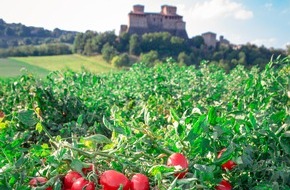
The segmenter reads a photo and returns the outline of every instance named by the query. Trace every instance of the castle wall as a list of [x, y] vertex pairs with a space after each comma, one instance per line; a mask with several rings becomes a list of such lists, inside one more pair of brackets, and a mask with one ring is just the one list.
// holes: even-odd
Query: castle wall
[[158, 14], [147, 14], [147, 20], [148, 26], [149, 28], [153, 27], [156, 28], [160, 28], [161, 30], [162, 26], [163, 19], [162, 15]]
[[168, 32], [172, 34], [173, 35], [185, 38], [188, 38], [187, 33], [185, 29], [185, 23], [182, 19], [182, 16], [177, 15], [176, 12], [176, 8], [177, 7], [165, 5], [167, 6], [162, 6], [161, 13], [144, 13], [144, 7], [141, 5], [135, 5], [133, 8], [133, 12], [129, 12], [129, 23], [128, 27], [127, 32], [131, 34], [136, 33], [141, 35], [145, 33], [158, 32]]
[[[168, 30], [177, 29], [176, 27], [177, 27], [177, 23], [182, 22], [183, 22], [182, 19], [182, 17], [174, 16], [163, 16], [164, 18], [164, 22], [162, 24], [164, 29], [170, 29]], [[179, 29], [184, 29], [185, 31], [185, 24], [184, 22], [184, 27], [182, 28], [177, 28]], [[181, 27], [183, 26], [178, 26]]]
[[185, 30], [185, 22], [181, 21], [178, 21], [176, 24], [176, 29], [179, 30]]
[[129, 16], [129, 27], [128, 25], [129, 29], [131, 27], [144, 28], [142, 29], [147, 28], [148, 28], [147, 18], [145, 14], [138, 14], [130, 13]]

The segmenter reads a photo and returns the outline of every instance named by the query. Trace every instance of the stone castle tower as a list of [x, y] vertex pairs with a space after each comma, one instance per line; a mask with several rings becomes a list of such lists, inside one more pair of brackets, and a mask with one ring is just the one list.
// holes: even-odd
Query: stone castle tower
[[159, 13], [148, 13], [144, 12], [144, 6], [142, 5], [134, 5], [133, 7], [133, 11], [132, 11], [128, 14], [129, 18], [129, 24], [127, 25], [121, 25], [120, 34], [126, 32], [130, 34], [134, 34], [135, 33], [141, 35], [145, 33], [160, 32], [168, 32], [175, 36], [178, 36], [184, 38], [188, 38], [188, 36], [185, 27], [185, 23], [182, 19], [184, 18], [176, 13], [178, 7], [166, 5], [161, 6], [161, 12]]

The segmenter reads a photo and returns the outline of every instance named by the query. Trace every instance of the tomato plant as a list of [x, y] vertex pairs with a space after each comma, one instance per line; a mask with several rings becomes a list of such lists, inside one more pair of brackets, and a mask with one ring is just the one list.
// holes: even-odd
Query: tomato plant
[[150, 188], [149, 184], [149, 180], [147, 176], [143, 174], [139, 173], [135, 174], [134, 174], [131, 179], [131, 184], [130, 189], [133, 190], [149, 190]]
[[[125, 177], [138, 173], [147, 174], [150, 189], [209, 189], [216, 186], [221, 177], [229, 179], [233, 187], [244, 189], [253, 189], [261, 187], [271, 189], [290, 189], [289, 172], [290, 163], [289, 134], [289, 96], [290, 88], [289, 67], [290, 59], [273, 59], [263, 68], [249, 68], [237, 66], [227, 73], [216, 65], [210, 65], [205, 61], [194, 67], [181, 66], [171, 62], [161, 63], [149, 68], [141, 63], [133, 65], [129, 70], [97, 75], [90, 72], [54, 71], [43, 80], [31, 75], [25, 74], [20, 77], [0, 82], [0, 189], [13, 189], [30, 190], [29, 179], [34, 176], [46, 176], [55, 190], [66, 186], [65, 177], [71, 171], [78, 171], [86, 179], [93, 182], [101, 181], [110, 188], [118, 188], [123, 181], [126, 187], [129, 180]], [[118, 183], [111, 186], [110, 178], [99, 178], [108, 170], [122, 171]], [[183, 153], [187, 155], [176, 161], [170, 156], [175, 152]], [[69, 180], [68, 190], [80, 175], [76, 174], [75, 178]], [[219, 147], [227, 147], [227, 151], [218, 155]], [[234, 172], [224, 172], [235, 167]]]
[[187, 171], [182, 172], [178, 172], [174, 174], [179, 179], [184, 178], [187, 172], [188, 168], [188, 161], [187, 159], [183, 154], [179, 153], [175, 153], [171, 155], [170, 155], [167, 161], [167, 165], [169, 166], [173, 166], [179, 169], [185, 170]]
[[130, 180], [123, 174], [114, 170], [107, 170], [100, 175], [99, 180], [100, 185], [102, 186], [104, 190], [118, 190], [122, 185], [123, 189], [124, 190], [129, 190], [130, 188]]

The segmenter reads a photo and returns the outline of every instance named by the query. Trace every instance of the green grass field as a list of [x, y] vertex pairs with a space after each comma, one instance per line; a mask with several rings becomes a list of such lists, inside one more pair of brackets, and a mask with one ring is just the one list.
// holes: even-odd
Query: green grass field
[[117, 69], [111, 65], [107, 63], [103, 60], [101, 56], [97, 56], [87, 57], [79, 55], [74, 54], [75, 55], [46, 56], [30, 57], [15, 57], [0, 59], [0, 78], [6, 78], [19, 76], [25, 72], [32, 73], [35, 75], [42, 77], [46, 76], [49, 72], [59, 70], [69, 70], [78, 71], [87, 70], [94, 73], [103, 73], [112, 71]]

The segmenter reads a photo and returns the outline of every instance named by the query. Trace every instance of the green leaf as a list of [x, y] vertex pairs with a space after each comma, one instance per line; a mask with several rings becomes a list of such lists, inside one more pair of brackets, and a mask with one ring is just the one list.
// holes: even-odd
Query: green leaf
[[104, 116], [103, 118], [103, 122], [106, 128], [110, 130], [110, 131], [114, 131], [119, 134], [123, 134], [126, 135], [126, 131], [122, 128], [117, 126], [113, 126]]
[[156, 165], [154, 166], [149, 169], [149, 173], [153, 176], [157, 175], [158, 174], [162, 174], [170, 172], [174, 172], [175, 169], [173, 167], [169, 167], [164, 165]]
[[253, 128], [256, 128], [257, 127], [256, 120], [252, 113], [250, 113], [249, 116], [250, 122]]
[[280, 144], [283, 149], [285, 152], [286, 153], [289, 155], [290, 153], [290, 137], [288, 133], [284, 134], [283, 133], [279, 139], [280, 143]]
[[270, 118], [270, 119], [274, 121], [274, 123], [281, 123], [283, 121], [287, 114], [285, 110], [282, 110], [278, 112], [271, 115]]
[[84, 138], [84, 140], [87, 140], [92, 141], [97, 144], [100, 143], [104, 143], [106, 144], [111, 143], [111, 140], [109, 139], [105, 136], [100, 134], [96, 134], [96, 135], [89, 136]]
[[214, 178], [215, 180], [214, 171], [216, 167], [215, 165], [208, 165], [194, 164], [194, 168], [196, 169], [199, 176], [200, 176], [201, 180], [205, 180], [212, 181]]
[[25, 125], [29, 126], [30, 127], [34, 126], [37, 122], [36, 115], [35, 117], [35, 112], [32, 110], [23, 110], [25, 111], [21, 111], [18, 113], [18, 117], [19, 121]]
[[197, 154], [197, 153], [201, 155], [201, 156], [205, 156], [208, 152], [208, 151], [213, 149], [212, 148], [210, 145], [210, 141], [207, 139], [201, 136], [199, 137], [195, 140], [195, 141], [191, 143], [191, 147], [192, 147], [193, 154]]
[[186, 139], [186, 140], [190, 142], [190, 144], [193, 144], [197, 137], [199, 137], [203, 131], [201, 126], [204, 121], [206, 117], [205, 115], [201, 115], [198, 119], [194, 124], [191, 129], [188, 133]]
[[36, 125], [36, 131], [37, 129], [38, 133], [41, 133], [43, 129], [43, 127], [41, 123], [39, 121]]
[[79, 115], [77, 121], [78, 124], [81, 125], [83, 124], [83, 115]]
[[25, 165], [25, 163], [27, 160], [28, 159], [24, 157], [24, 154], [22, 154], [20, 158], [15, 162], [15, 167], [18, 168], [22, 166], [24, 163]]
[[177, 179], [179, 178], [176, 177], [173, 182], [172, 182], [168, 188], [168, 190], [174, 190], [176, 186], [177, 182]]
[[80, 173], [82, 172], [83, 164], [80, 160], [76, 159], [72, 160], [72, 161], [70, 165], [71, 169]]
[[179, 121], [180, 119], [180, 118], [176, 112], [173, 108], [170, 108], [170, 113], [173, 118], [175, 121]]
[[110, 130], [111, 131], [115, 130], [114, 129], [113, 125], [104, 117], [106, 116], [103, 116], [103, 122], [106, 128]]
[[0, 122], [0, 130], [5, 129], [7, 127], [7, 123], [5, 122]]
[[208, 120], [211, 125], [215, 125], [216, 123], [217, 114], [215, 113], [217, 112], [215, 107], [210, 107], [208, 114]]

